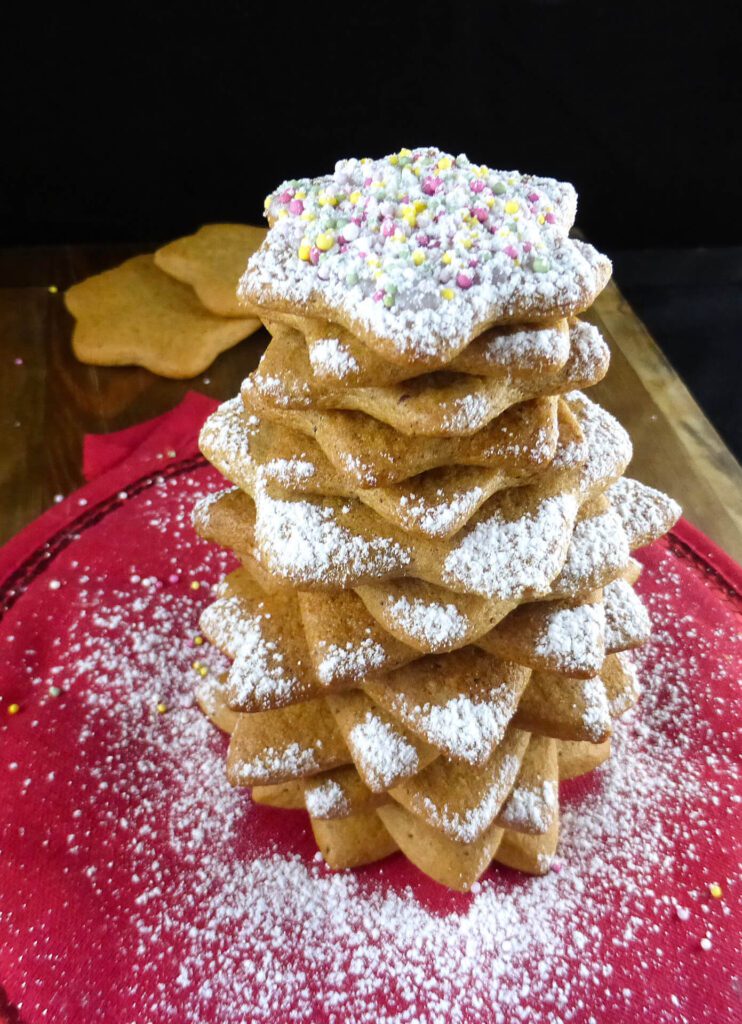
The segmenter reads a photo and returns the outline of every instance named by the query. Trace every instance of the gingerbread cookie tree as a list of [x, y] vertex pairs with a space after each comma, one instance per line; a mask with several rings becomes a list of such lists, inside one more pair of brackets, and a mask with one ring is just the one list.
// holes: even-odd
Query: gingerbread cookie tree
[[288, 181], [266, 200], [269, 236], [249, 263], [238, 290], [247, 311], [258, 313], [273, 337], [259, 367], [208, 421], [201, 435], [202, 451], [234, 487], [201, 502], [194, 519], [200, 534], [234, 550], [243, 562], [202, 616], [201, 630], [233, 660], [227, 678], [199, 693], [204, 710], [231, 735], [226, 772], [234, 785], [251, 786], [254, 800], [282, 807], [307, 807], [319, 848], [332, 867], [361, 865], [400, 850], [422, 870], [444, 884], [467, 890], [493, 860], [537, 874], [547, 871], [558, 842], [558, 780], [587, 772], [609, 756], [612, 721], [635, 703], [639, 687], [627, 652], [647, 639], [650, 622], [633, 588], [639, 569], [630, 552], [663, 534], [680, 514], [675, 502], [623, 475], [632, 454], [629, 438], [617, 422], [581, 392], [604, 376], [610, 354], [596, 327], [578, 319], [610, 277], [610, 263], [590, 246], [567, 236], [577, 208], [573, 187], [548, 179], [500, 172], [427, 148], [378, 160], [343, 160], [328, 178]]

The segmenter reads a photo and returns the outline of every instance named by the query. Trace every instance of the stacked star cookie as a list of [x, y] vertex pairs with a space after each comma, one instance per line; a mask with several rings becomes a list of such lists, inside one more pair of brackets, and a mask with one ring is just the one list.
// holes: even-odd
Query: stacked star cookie
[[609, 756], [612, 724], [639, 696], [629, 652], [649, 636], [648, 616], [632, 587], [640, 570], [630, 553], [668, 530], [680, 513], [674, 501], [623, 475], [632, 454], [629, 439], [619, 423], [582, 393], [605, 375], [610, 354], [596, 327], [579, 319], [608, 280], [611, 264], [590, 246], [567, 236], [577, 208], [573, 187], [553, 180], [496, 171], [432, 149], [418, 149], [377, 160], [342, 160], [329, 177], [286, 182], [265, 201], [270, 232], [240, 281], [240, 296], [265, 322], [272, 339], [256, 372], [204, 425], [201, 450], [233, 486], [199, 503], [194, 522], [201, 535], [235, 551], [242, 562], [201, 617], [201, 629], [232, 661], [226, 678], [203, 685], [198, 700], [217, 725], [231, 733], [226, 772], [233, 785], [252, 787], [253, 800], [280, 807], [307, 808], [320, 851], [332, 867], [351, 867], [383, 858], [398, 849], [431, 878], [458, 889], [468, 890], [493, 860], [534, 874], [547, 871], [558, 844], [558, 781], [589, 771]]

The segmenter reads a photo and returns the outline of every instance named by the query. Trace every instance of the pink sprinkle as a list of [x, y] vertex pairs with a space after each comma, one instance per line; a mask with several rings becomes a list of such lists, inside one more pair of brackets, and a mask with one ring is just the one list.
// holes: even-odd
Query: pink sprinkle
[[17, 366], [23, 365], [24, 361], [22, 357], [16, 357], [14, 360], [14, 364]]
[[523, 248], [526, 253], [530, 252], [532, 248], [532, 243], [527, 241], [523, 243]]
[[504, 252], [514, 260], [519, 257], [519, 252], [517, 248], [511, 244], [504, 248]]
[[294, 189], [288, 189], [283, 192], [279, 195], [279, 200], [282, 204], [286, 204], [290, 203], [294, 193]]
[[381, 301], [384, 296], [384, 290], [377, 290], [373, 295], [373, 300], [377, 302]]
[[320, 250], [316, 246], [312, 246], [310, 250], [309, 258], [312, 265], [317, 265], [319, 261], [320, 255]]
[[394, 234], [395, 228], [394, 221], [389, 218], [385, 218], [382, 222], [381, 228], [381, 232], [384, 237], [389, 237]]
[[421, 247], [428, 247], [430, 240], [428, 234], [422, 233], [416, 237], [417, 244]]
[[557, 874], [560, 874], [563, 868], [562, 861], [554, 860], [551, 865], [551, 871]]
[[532, 203], [536, 203], [540, 199], [539, 195], [535, 192], [530, 192], [527, 196], [528, 201]]
[[471, 287], [473, 280], [469, 275], [459, 272], [456, 278], [456, 282], [459, 287], [463, 289], [467, 289]]
[[168, 576], [168, 582], [171, 584], [177, 584], [180, 578], [178, 574], [173, 573]]
[[471, 258], [468, 262], [468, 266], [473, 268], [477, 266], [479, 261], [475, 258]]
[[369, 187], [372, 183], [373, 179], [371, 177], [367, 177], [364, 181], [364, 187]]
[[489, 218], [489, 212], [486, 208], [482, 207], [476, 207], [473, 212], [476, 217], [480, 223], [485, 223]]
[[304, 210], [304, 205], [302, 200], [298, 199], [292, 199], [289, 204], [289, 212], [294, 215], [300, 215]]
[[470, 184], [471, 190], [475, 193], [480, 193], [484, 190], [485, 184], [481, 179], [474, 179]]
[[423, 193], [431, 196], [435, 194], [438, 189], [442, 184], [442, 180], [438, 177], [429, 177], [424, 179], [421, 188]]
[[556, 218], [554, 214], [550, 212], [545, 215], [545, 219], [547, 223], [552, 224], [556, 223]]

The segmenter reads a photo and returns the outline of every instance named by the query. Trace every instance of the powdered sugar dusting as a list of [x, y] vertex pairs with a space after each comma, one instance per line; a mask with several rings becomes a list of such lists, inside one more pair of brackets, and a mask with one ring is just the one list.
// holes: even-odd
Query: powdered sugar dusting
[[485, 695], [481, 695], [476, 699], [465, 694], [458, 695], [440, 704], [427, 703], [406, 710], [406, 719], [425, 735], [426, 740], [432, 745], [444, 749], [449, 755], [473, 764], [481, 764], [502, 739], [506, 728], [515, 711], [516, 699], [512, 690], [503, 687], [494, 687]]
[[383, 667], [387, 658], [384, 648], [369, 637], [365, 637], [360, 643], [355, 646], [349, 642], [344, 647], [321, 640], [318, 645], [322, 652], [321, 659], [317, 667], [317, 675], [321, 683], [329, 684], [337, 679], [352, 678], [360, 679], [374, 671]]
[[305, 789], [304, 796], [306, 808], [310, 815], [317, 818], [324, 818], [332, 816], [341, 816], [349, 810], [348, 800], [340, 784], [332, 779], [326, 779], [319, 784]]
[[357, 577], [372, 571], [376, 574], [398, 570], [410, 562], [410, 553], [398, 543], [383, 537], [364, 538], [341, 525], [332, 506], [296, 500], [290, 501], [271, 497], [264, 492], [256, 496], [256, 542], [263, 552], [268, 552], [274, 570], [297, 582], [324, 580], [340, 585], [347, 577]]
[[468, 628], [468, 618], [460, 613], [455, 605], [402, 596], [388, 602], [386, 610], [390, 624], [402, 629], [411, 638], [425, 645], [425, 649], [429, 651], [443, 650], [454, 644], [465, 636]]
[[545, 658], [557, 660], [564, 671], [598, 671], [603, 661], [605, 615], [602, 603], [597, 603], [556, 610], [549, 615], [544, 629], [537, 639], [534, 648], [536, 654]]
[[510, 827], [517, 830], [526, 828], [538, 833], [545, 833], [551, 824], [558, 802], [558, 790], [554, 783], [547, 779], [539, 787], [514, 786], [499, 816], [499, 822], [505, 827]]
[[[191, 636], [199, 612], [188, 589], [145, 590], [140, 584], [95, 583], [94, 542], [83, 539], [52, 562], [66, 587], [18, 610], [37, 626], [33, 650], [13, 641], [14, 618], [6, 615], [2, 637], [3, 677], [30, 679], [30, 701], [43, 696], [50, 679], [60, 679], [81, 712], [63, 738], [80, 752], [62, 776], [53, 745], [56, 721], [49, 705], [39, 705], [34, 747], [19, 748], [11, 730], [5, 732], [3, 848], [18, 884], [5, 893], [0, 949], [12, 965], [6, 985], [28, 1021], [56, 1013], [65, 1019], [104, 1019], [111, 1024], [156, 1020], [163, 1023], [284, 1024], [322, 1019], [329, 1006], [343, 1024], [410, 1024], [424, 1016], [431, 1024], [536, 1019], [548, 1024], [617, 1018], [716, 1024], [732, 1002], [733, 941], [728, 914], [736, 881], [720, 877], [730, 901], [711, 901], [706, 893], [710, 864], [722, 864], [739, 814], [738, 782], [728, 722], [740, 710], [720, 695], [742, 653], [738, 610], [704, 575], [661, 548], [639, 582], [654, 618], [655, 634], [636, 660], [646, 689], [639, 707], [615, 726], [613, 756], [585, 790], [567, 789], [562, 797], [559, 871], [537, 880], [491, 869], [470, 897], [446, 896], [397, 859], [359, 872], [334, 873], [317, 863], [300, 814], [282, 811], [285, 827], [273, 843], [279, 813], [257, 807], [224, 780], [224, 743], [192, 703]], [[29, 918], [30, 881], [20, 866], [31, 842], [51, 849], [61, 885], [74, 881], [95, 911], [82, 938], [93, 965], [71, 986], [50, 985], [41, 967], [59, 956], [59, 926], [70, 910], [53, 901], [42, 916]], [[226, 555], [201, 543], [189, 554], [189, 490], [178, 480], [178, 491], [156, 487], [158, 523], [143, 527], [168, 541], [138, 550], [131, 564], [144, 579], [192, 563], [202, 579], [217, 580], [227, 568]], [[704, 956], [697, 943], [708, 930], [714, 944], [713, 983], [700, 1000], [684, 976]], [[110, 983], [102, 994], [95, 979], [117, 970], [126, 990], [126, 1015], [112, 1015]], [[55, 812], [32, 822], [11, 814], [35, 793], [47, 793]], [[218, 652], [206, 647], [200, 656], [215, 675], [227, 666]], [[116, 964], [123, 937], [131, 937], [124, 974]], [[162, 717], [147, 712], [162, 698], [174, 710]], [[712, 622], [699, 602], [704, 594], [715, 602]], [[120, 851], [114, 862], [108, 845], [114, 834]], [[644, 966], [650, 957], [664, 982]], [[120, 793], [131, 797], [123, 812]]]
[[309, 357], [312, 368], [318, 376], [334, 378], [341, 381], [350, 374], [359, 371], [359, 364], [348, 349], [336, 338], [326, 337], [313, 342], [309, 347]]
[[478, 522], [445, 558], [442, 577], [453, 588], [463, 588], [490, 598], [515, 599], [529, 590], [544, 592], [558, 572], [564, 560], [577, 508], [575, 497], [566, 493], [544, 499], [534, 512], [529, 512], [514, 520], [508, 520], [498, 511]]
[[388, 789], [398, 779], [415, 774], [419, 767], [419, 759], [417, 751], [407, 740], [400, 730], [396, 728], [369, 710], [363, 721], [353, 727], [348, 734], [348, 741], [354, 760], [361, 767], [370, 787], [376, 791]]

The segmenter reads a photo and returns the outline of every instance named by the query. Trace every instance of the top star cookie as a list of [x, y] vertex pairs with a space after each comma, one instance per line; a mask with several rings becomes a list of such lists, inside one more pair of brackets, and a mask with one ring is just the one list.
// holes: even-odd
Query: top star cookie
[[611, 263], [590, 245], [568, 237], [576, 211], [576, 192], [570, 184], [474, 164], [464, 155], [452, 156], [433, 148], [405, 149], [378, 160], [339, 160], [332, 175], [286, 181], [266, 198], [265, 208], [270, 227], [266, 240], [251, 258], [237, 290], [241, 300], [276, 314], [293, 314], [338, 324], [357, 335], [384, 357], [401, 364], [412, 362], [433, 367], [445, 365], [475, 337], [494, 325], [516, 322], [548, 322], [587, 309], [610, 277]]

